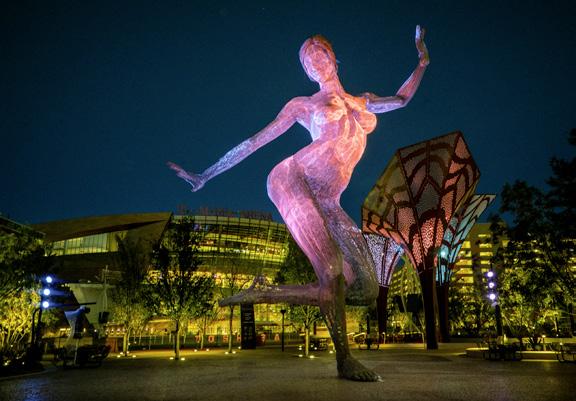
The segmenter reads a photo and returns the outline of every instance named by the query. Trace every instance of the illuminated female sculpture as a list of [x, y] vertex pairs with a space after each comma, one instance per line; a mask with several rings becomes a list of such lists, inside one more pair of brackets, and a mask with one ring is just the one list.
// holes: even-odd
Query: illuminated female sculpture
[[417, 26], [415, 39], [420, 61], [415, 70], [394, 96], [381, 98], [369, 92], [358, 97], [347, 94], [338, 78], [336, 58], [329, 42], [319, 35], [307, 39], [299, 50], [300, 60], [308, 77], [319, 84], [320, 91], [309, 97], [297, 97], [288, 102], [273, 121], [263, 129], [231, 150], [213, 165], [200, 174], [191, 174], [175, 164], [169, 163], [170, 167], [197, 192], [208, 180], [229, 169], [260, 148], [284, 133], [297, 122], [309, 131], [312, 139], [311, 143], [273, 168], [267, 182], [268, 194], [280, 213], [293, 237], [310, 260], [318, 279], [316, 283], [303, 286], [253, 286], [240, 294], [221, 301], [221, 306], [236, 303], [285, 303], [318, 305], [324, 314], [335, 345], [339, 376], [350, 380], [375, 381], [380, 379], [378, 375], [363, 366], [350, 355], [345, 325], [345, 303], [363, 305], [373, 302], [378, 293], [378, 286], [370, 253], [360, 230], [340, 206], [340, 196], [347, 186], [354, 168], [364, 152], [367, 137], [376, 127], [375, 113], [382, 113], [403, 107], [410, 101], [418, 87], [429, 60], [427, 50], [423, 41], [424, 31]]

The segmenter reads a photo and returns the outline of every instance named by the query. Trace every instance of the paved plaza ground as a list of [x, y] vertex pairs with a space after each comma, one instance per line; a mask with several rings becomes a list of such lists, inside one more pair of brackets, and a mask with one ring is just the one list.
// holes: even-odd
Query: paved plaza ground
[[215, 400], [322, 401], [404, 400], [481, 401], [531, 401], [546, 400], [563, 401], [576, 400], [576, 364], [560, 363], [556, 361], [489, 361], [463, 356], [467, 344], [441, 344], [439, 350], [427, 351], [421, 345], [387, 345], [376, 351], [353, 350], [356, 357], [383, 377], [383, 383], [359, 383], [338, 379], [333, 353], [317, 352], [315, 359], [298, 358], [296, 348], [287, 348], [283, 354], [279, 348], [268, 348], [240, 351], [234, 355], [226, 355], [220, 350], [198, 352], [184, 351], [185, 361], [170, 361], [168, 351], [148, 351], [136, 352], [137, 358], [120, 359], [110, 356], [100, 368], [91, 368], [63, 370], [47, 363], [45, 372], [18, 377], [0, 379], [0, 401], [13, 401], [167, 400]]

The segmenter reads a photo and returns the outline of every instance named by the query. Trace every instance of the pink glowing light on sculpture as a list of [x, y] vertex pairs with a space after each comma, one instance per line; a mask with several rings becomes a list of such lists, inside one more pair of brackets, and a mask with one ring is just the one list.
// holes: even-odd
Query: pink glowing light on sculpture
[[170, 167], [196, 191], [213, 177], [229, 169], [260, 148], [284, 133], [297, 122], [310, 132], [312, 142], [274, 167], [268, 177], [268, 194], [280, 213], [296, 242], [311, 261], [318, 279], [317, 283], [304, 286], [254, 286], [242, 293], [222, 301], [222, 305], [242, 303], [289, 303], [318, 305], [325, 316], [336, 349], [339, 375], [347, 379], [369, 381], [379, 380], [379, 376], [359, 363], [350, 355], [346, 333], [344, 305], [346, 301], [355, 304], [367, 304], [376, 298], [378, 288], [372, 261], [361, 232], [353, 221], [340, 207], [340, 196], [347, 186], [353, 171], [365, 149], [367, 135], [373, 131], [376, 125], [375, 113], [383, 113], [405, 106], [413, 96], [429, 62], [428, 53], [423, 41], [424, 31], [416, 27], [416, 42], [419, 58], [418, 66], [394, 96], [380, 97], [371, 93], [355, 96], [347, 94], [338, 77], [336, 59], [330, 43], [319, 34], [303, 42], [299, 55], [302, 65], [309, 78], [319, 84], [320, 90], [312, 96], [297, 97], [289, 101], [274, 120], [263, 129], [231, 150], [213, 165], [200, 174], [192, 174], [175, 164], [169, 163]]

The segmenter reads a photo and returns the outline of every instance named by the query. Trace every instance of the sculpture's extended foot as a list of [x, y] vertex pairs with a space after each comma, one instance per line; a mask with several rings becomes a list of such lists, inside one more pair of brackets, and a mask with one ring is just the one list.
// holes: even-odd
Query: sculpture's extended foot
[[338, 362], [338, 369], [339, 377], [344, 379], [356, 381], [373, 382], [379, 382], [383, 381], [381, 377], [377, 374], [364, 366], [354, 358], [349, 357], [344, 360]]
[[267, 295], [272, 295], [269, 293], [273, 292], [273, 287], [267, 285], [265, 278], [261, 276], [257, 276], [249, 288], [240, 292], [239, 293], [221, 300], [219, 302], [219, 306], [226, 306], [235, 305], [243, 303], [258, 303], [262, 302]]
[[218, 302], [221, 307], [235, 305], [237, 305], [241, 303], [249, 303], [246, 299], [246, 292], [252, 291], [250, 288], [249, 290], [243, 291], [235, 295], [222, 299]]
[[263, 303], [282, 303], [297, 304], [318, 305], [318, 285], [315, 283], [303, 285], [287, 285], [277, 286], [268, 284], [265, 278], [261, 277], [256, 277], [249, 288], [237, 294], [219, 301], [219, 306], [227, 306], [248, 303], [258, 304]]

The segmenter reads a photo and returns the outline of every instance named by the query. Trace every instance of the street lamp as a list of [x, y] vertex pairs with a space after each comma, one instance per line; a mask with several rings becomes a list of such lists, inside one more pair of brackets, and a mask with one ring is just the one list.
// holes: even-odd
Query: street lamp
[[[40, 291], [40, 303], [38, 308], [34, 310], [32, 318], [32, 326], [31, 341], [32, 345], [36, 345], [41, 329], [41, 325], [42, 317], [43, 310], [50, 308], [51, 305], [49, 296], [53, 293], [51, 287], [54, 281], [53, 276], [48, 275], [41, 279], [42, 288]], [[36, 325], [35, 318], [36, 312], [38, 312], [38, 321]]]
[[[40, 303], [34, 310], [32, 316], [31, 334], [30, 355], [33, 360], [38, 360], [42, 357], [42, 352], [39, 346], [39, 343], [42, 337], [42, 330], [41, 323], [43, 310], [47, 309], [51, 306], [49, 297], [52, 293], [51, 286], [54, 281], [54, 279], [49, 275], [42, 278], [41, 281], [42, 287], [39, 294], [40, 296]], [[38, 320], [36, 324], [36, 313], [38, 313]]]
[[496, 275], [491, 266], [489, 271], [485, 274], [488, 279], [487, 286], [489, 290], [488, 297], [492, 302], [495, 309], [496, 329], [498, 338], [503, 335], [501, 311], [499, 303], [497, 300], [498, 296], [497, 294]]

